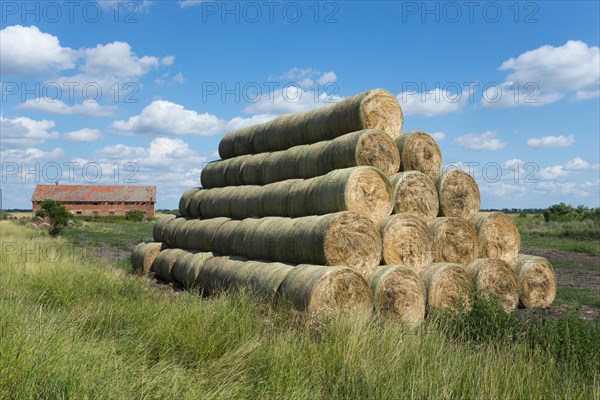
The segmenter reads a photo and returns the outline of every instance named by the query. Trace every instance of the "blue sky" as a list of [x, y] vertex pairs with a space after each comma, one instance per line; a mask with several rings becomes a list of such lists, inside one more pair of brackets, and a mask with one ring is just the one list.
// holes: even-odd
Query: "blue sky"
[[229, 130], [270, 119], [280, 114], [308, 110], [378, 86], [397, 95], [405, 114], [404, 131], [423, 130], [437, 137], [447, 166], [469, 169], [481, 187], [482, 208], [544, 207], [561, 201], [600, 207], [600, 105], [599, 2], [535, 2], [291, 2], [109, 1], [97, 2], [1, 2], [1, 139], [3, 208], [27, 208], [36, 182], [157, 185], [158, 208], [175, 208], [182, 190], [199, 184], [199, 173], [204, 162], [215, 159], [219, 139]]

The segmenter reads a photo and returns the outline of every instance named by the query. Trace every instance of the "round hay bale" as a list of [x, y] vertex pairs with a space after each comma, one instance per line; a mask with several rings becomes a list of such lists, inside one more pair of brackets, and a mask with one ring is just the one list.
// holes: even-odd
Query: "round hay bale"
[[225, 178], [226, 186], [236, 186], [243, 185], [242, 176], [242, 171], [245, 165], [251, 157], [251, 155], [244, 155], [230, 160], [227, 164], [225, 171]]
[[435, 185], [428, 176], [419, 171], [407, 171], [395, 174], [390, 177], [390, 181], [393, 189], [394, 199], [394, 213], [406, 213], [411, 214], [425, 221], [428, 221], [438, 216], [439, 210], [439, 203], [438, 194]]
[[[359, 166], [372, 166], [379, 169], [388, 176], [397, 172], [400, 164], [400, 157], [394, 141], [384, 132], [373, 129], [368, 129], [347, 134], [329, 141], [318, 142], [313, 144], [298, 146], [282, 151], [244, 156], [242, 161], [240, 157], [209, 163], [203, 171], [202, 185], [206, 188], [224, 187], [231, 185], [265, 185], [290, 179], [306, 179], [322, 175], [335, 170]], [[241, 183], [226, 180], [224, 176], [226, 170], [234, 170], [228, 165], [243, 162], [243, 167], [241, 173]]]
[[167, 248], [163, 243], [157, 242], [147, 242], [149, 243], [142, 242], [135, 246], [133, 250], [130, 258], [133, 269], [133, 271], [141, 275], [148, 275], [151, 270], [153, 262], [161, 251]]
[[373, 274], [369, 276], [369, 283], [373, 297], [374, 311], [382, 320], [398, 321], [411, 326], [417, 326], [424, 320], [426, 303], [425, 300], [425, 288], [419, 276], [410, 268], [403, 266], [380, 266]]
[[442, 163], [442, 156], [439, 147], [434, 139], [427, 133], [420, 131], [412, 131], [396, 137], [396, 144], [400, 153], [401, 162], [400, 171], [409, 171], [413, 170], [422, 172], [427, 175], [434, 183], [439, 176]]
[[516, 272], [519, 291], [519, 299], [521, 304], [527, 308], [546, 308], [550, 306], [554, 300], [557, 288], [556, 275], [550, 263], [545, 258], [521, 254], [513, 266]]
[[363, 312], [370, 312], [372, 308], [372, 296], [368, 285], [364, 278], [351, 269], [344, 267], [329, 267], [314, 265], [297, 265], [287, 275], [281, 284], [279, 290], [280, 297], [285, 301], [291, 304], [294, 309], [312, 314], [327, 315], [334, 313], [342, 313], [352, 315]]
[[[262, 173], [267, 169], [267, 161], [273, 154], [277, 156], [282, 157], [284, 153], [288, 153], [288, 151], [284, 152], [262, 153], [253, 155], [252, 157], [248, 159], [242, 170], [242, 180], [245, 185], [258, 185], [263, 183]], [[299, 146], [293, 148], [289, 150], [290, 152], [294, 149], [305, 146]]]
[[403, 120], [402, 112], [397, 100], [391, 93], [382, 89], [375, 89], [345, 99], [340, 102], [323, 108], [290, 115], [283, 115], [269, 122], [236, 130], [225, 135], [219, 145], [219, 153], [222, 159], [226, 159], [246, 154], [253, 154], [283, 150], [298, 145], [313, 143], [325, 140], [330, 140], [346, 133], [370, 128], [381, 129], [393, 138], [401, 132]]
[[219, 229], [216, 232], [213, 241], [213, 247], [215, 252], [224, 255], [236, 255], [244, 252], [245, 249], [239, 248], [240, 240], [237, 230], [242, 221], [236, 220], [229, 220], [221, 225]]
[[452, 312], [457, 312], [462, 309], [470, 311], [473, 303], [472, 296], [472, 281], [469, 275], [461, 265], [450, 263], [433, 263], [421, 272], [420, 276], [423, 282], [427, 292], [426, 296], [428, 309], [433, 310], [448, 310]]
[[237, 196], [241, 190], [247, 190], [243, 188], [232, 186], [233, 187], [214, 188], [216, 189], [205, 190], [203, 195], [199, 204], [199, 211], [201, 219], [207, 219], [219, 217], [231, 217], [230, 206], [231, 199]]
[[323, 151], [320, 163], [322, 167], [323, 173], [336, 169], [346, 168], [356, 166], [371, 166], [379, 169], [388, 176], [397, 172], [400, 166], [400, 155], [394, 141], [384, 132], [374, 129], [366, 129], [341, 136], [329, 142]]
[[67, 223], [67, 227], [70, 228], [74, 228], [76, 227], [76, 223], [72, 220], [68, 220]]
[[[259, 212], [259, 217], [274, 216], [289, 216], [287, 209], [287, 201], [289, 192], [296, 184], [299, 180], [294, 179], [280, 182], [277, 182], [263, 186], [254, 186], [255, 190], [259, 192], [253, 197], [256, 197], [256, 201], [260, 202], [260, 207], [255, 204], [252, 211]], [[297, 195], [301, 195], [306, 193], [300, 193]]]
[[192, 220], [187, 223], [191, 225], [189, 228], [187, 238], [187, 249], [196, 250], [204, 252], [210, 252], [214, 251], [214, 246], [213, 242], [216, 234], [223, 224], [231, 220], [223, 217], [224, 218], [217, 218], [206, 220]]
[[191, 200], [194, 194], [198, 192], [201, 188], [190, 188], [183, 193], [180, 199], [178, 207], [179, 213], [180, 214], [185, 216], [189, 216], [191, 215], [190, 206]]
[[384, 264], [389, 265], [404, 265], [410, 268], [417, 273], [433, 262], [434, 258], [433, 243], [433, 238], [425, 222], [414, 216], [409, 214], [394, 214], [386, 219], [380, 229], [381, 233], [383, 246], [382, 257]]
[[173, 273], [173, 267], [175, 263], [179, 258], [184, 256], [189, 253], [187, 251], [180, 249], [170, 249], [170, 248], [161, 251], [153, 262], [151, 271], [160, 279], [168, 283], [173, 282], [175, 279]]
[[392, 189], [387, 177], [380, 171], [372, 167], [354, 167], [331, 172], [325, 175], [305, 180], [288, 180], [261, 186], [254, 185], [238, 187], [214, 188], [206, 191], [201, 204], [201, 218], [228, 217], [239, 219], [272, 216], [300, 217], [310, 215], [320, 215], [344, 211], [352, 211], [365, 216], [378, 224], [392, 212]]
[[206, 164], [202, 169], [201, 174], [201, 184], [203, 188], [223, 187], [228, 186], [225, 173], [227, 169], [229, 162], [221, 160], [216, 160]]
[[[323, 255], [324, 265], [342, 265], [350, 267], [363, 276], [370, 274], [379, 264], [382, 246], [381, 238], [376, 226], [368, 219], [352, 212], [341, 212], [329, 215], [333, 217], [326, 216], [316, 228], [323, 227]], [[304, 242], [310, 242], [304, 233]]]
[[[169, 246], [174, 248], [177, 247], [177, 234], [181, 225], [185, 223], [188, 220], [184, 217], [178, 217], [170, 220], [165, 226], [163, 236], [164, 240]], [[185, 236], [183, 236], [183, 240], [180, 240], [180, 243], [185, 243]]]
[[499, 302], [507, 313], [509, 313], [516, 308], [519, 300], [519, 295], [516, 275], [511, 265], [499, 259], [479, 258], [467, 266], [466, 270], [475, 283], [476, 288], [485, 295], [495, 297]]
[[176, 248], [187, 249], [187, 239], [191, 225], [189, 222], [192, 221], [187, 219], [182, 222], [177, 224], [174, 228], [174, 234], [173, 232], [174, 239], [174, 243], [170, 246]]
[[244, 289], [256, 295], [269, 300], [273, 300], [282, 282], [293, 267], [284, 263], [251, 261], [240, 257], [216, 257], [210, 261], [200, 274], [199, 281], [203, 290], [208, 293], [212, 293], [225, 290], [240, 289]]
[[198, 278], [201, 270], [207, 261], [215, 256], [215, 254], [210, 252], [200, 252], [196, 253], [188, 252], [187, 254], [177, 259], [172, 269], [174, 280], [185, 288], [196, 288], [199, 284]]
[[52, 225], [46, 222], [43, 222], [39, 224], [38, 223], [37, 227], [42, 230], [47, 231], [53, 230], [52, 229]]
[[436, 184], [439, 200], [439, 216], [458, 217], [468, 220], [474, 217], [480, 209], [480, 194], [478, 186], [474, 179], [468, 174], [459, 169], [455, 169], [446, 172], [437, 180]]
[[[290, 191], [288, 198], [289, 203], [296, 195], [306, 208], [305, 214], [297, 214], [293, 211], [299, 207], [294, 207], [287, 213], [292, 217], [310, 215], [318, 215], [332, 213], [340, 211], [350, 211], [368, 218], [376, 224], [380, 224], [383, 220], [391, 214], [393, 206], [393, 198], [391, 185], [385, 174], [376, 168], [365, 166], [335, 170], [323, 176], [310, 179], [308, 184], [300, 194], [298, 190]], [[293, 187], [301, 187], [299, 183]]]
[[167, 215], [160, 218], [154, 223], [153, 228], [153, 240], [156, 242], [166, 242], [165, 232], [165, 228], [169, 222], [177, 217], [174, 215]]
[[31, 217], [31, 222], [37, 225], [38, 225], [44, 222], [44, 219], [38, 216], [35, 216]]
[[189, 215], [193, 218], [199, 218], [201, 214], [200, 211], [200, 206], [203, 200], [203, 199], [207, 192], [207, 190], [201, 189], [200, 189], [191, 196], [189, 207]]
[[463, 219], [454, 217], [438, 217], [426, 223], [433, 237], [434, 249], [434, 262], [445, 262], [461, 264], [465, 265], [470, 263], [478, 257], [479, 251], [479, 240], [476, 229], [467, 221]]
[[[243, 248], [243, 254], [245, 258], [256, 260], [273, 260], [273, 256], [270, 255], [276, 246], [277, 232], [281, 232], [280, 225], [287, 223], [290, 219], [278, 217], [267, 217], [258, 219], [246, 219], [242, 221], [243, 227], [239, 227], [238, 232], [246, 232], [243, 236], [243, 244], [238, 248]], [[274, 260], [278, 262], [283, 260]], [[285, 259], [282, 261], [289, 261]]]
[[514, 221], [510, 216], [500, 212], [479, 212], [470, 221], [476, 229], [478, 233], [480, 245], [480, 251], [479, 256], [482, 258], [489, 258], [500, 259], [510, 264], [514, 263], [518, 257], [521, 241], [519, 231]]
[[376, 227], [369, 219], [351, 212], [339, 212], [322, 216], [312, 216], [296, 218], [269, 217], [258, 219], [246, 219], [240, 224], [229, 224], [228, 231], [219, 232], [218, 249], [213, 250], [222, 254], [243, 256], [250, 259], [297, 263], [308, 262], [319, 265], [346, 265], [366, 276], [376, 268], [379, 263], [381, 255], [381, 238]]
[[322, 141], [305, 147], [298, 157], [298, 163], [299, 177], [305, 179], [321, 175], [329, 171], [329, 170], [324, 163], [325, 159], [323, 155], [326, 154], [325, 151], [331, 141]]

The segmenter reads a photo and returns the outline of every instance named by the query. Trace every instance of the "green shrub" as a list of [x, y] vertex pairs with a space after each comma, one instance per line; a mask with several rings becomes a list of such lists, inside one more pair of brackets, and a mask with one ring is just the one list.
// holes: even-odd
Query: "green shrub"
[[125, 220], [139, 222], [144, 220], [145, 216], [143, 212], [138, 210], [131, 210], [126, 213]]
[[56, 236], [66, 227], [68, 222], [73, 216], [62, 204], [60, 201], [56, 200], [46, 199], [41, 204], [41, 210], [35, 213], [38, 216], [43, 217], [41, 218], [50, 217], [52, 229], [49, 232], [52, 236]]

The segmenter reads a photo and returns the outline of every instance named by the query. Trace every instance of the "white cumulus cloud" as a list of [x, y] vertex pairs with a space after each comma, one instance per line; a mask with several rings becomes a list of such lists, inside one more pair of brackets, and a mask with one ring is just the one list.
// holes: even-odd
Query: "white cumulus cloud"
[[531, 138], [527, 140], [527, 145], [531, 148], [558, 148], [569, 147], [575, 143], [574, 135], [560, 135], [558, 136], [546, 136], [539, 138]]
[[446, 90], [436, 88], [422, 93], [414, 92], [401, 92], [396, 96], [403, 110], [403, 114], [407, 116], [412, 115], [423, 115], [429, 117], [439, 116], [458, 111], [463, 108], [465, 101], [465, 97], [464, 93], [452, 93]]
[[50, 120], [35, 120], [25, 117], [7, 118], [0, 116], [0, 130], [2, 134], [2, 146], [7, 144], [20, 147], [29, 147], [39, 145], [47, 140], [56, 139], [60, 136], [59, 133], [51, 130], [55, 126], [55, 122]]
[[68, 132], [63, 134], [63, 138], [70, 141], [77, 142], [91, 142], [96, 141], [102, 138], [101, 132], [97, 129], [84, 128], [79, 130]]
[[115, 121], [111, 125], [112, 130], [125, 134], [133, 134], [188, 135], [208, 136], [222, 134], [232, 130], [268, 121], [274, 118], [274, 114], [261, 114], [248, 117], [235, 117], [228, 121], [208, 113], [199, 113], [195, 111], [186, 109], [181, 105], [166, 100], [156, 100], [144, 108], [141, 113], [126, 120]]
[[442, 132], [435, 132], [430, 135], [437, 141], [442, 141], [446, 139], [446, 134]]
[[481, 134], [469, 134], [461, 136], [454, 140], [454, 144], [458, 144], [468, 150], [498, 150], [504, 148], [508, 143], [502, 141], [496, 137], [497, 133], [493, 131], [487, 131]]
[[555, 102], [563, 98], [568, 97], [573, 100], [583, 100], [600, 96], [600, 50], [598, 46], [591, 46], [584, 42], [577, 40], [570, 40], [561, 46], [545, 45], [536, 49], [528, 51], [505, 61], [500, 65], [499, 70], [504, 71], [512, 71], [506, 76], [506, 81], [495, 88], [490, 89], [488, 94], [493, 95], [492, 90], [502, 90], [503, 95], [501, 101], [493, 102], [482, 100], [482, 105], [488, 107], [510, 107], [520, 105], [541, 105]]
[[76, 52], [67, 47], [62, 47], [57, 37], [40, 31], [36, 26], [27, 27], [19, 25], [13, 25], [0, 30], [0, 66], [3, 74], [12, 74], [25, 76], [43, 73], [49, 70], [54, 71], [58, 71], [71, 68], [75, 65], [76, 57]]
[[114, 121], [111, 126], [113, 129], [122, 133], [135, 134], [161, 134], [184, 135], [188, 134], [192, 135], [209, 136], [221, 133], [225, 125], [224, 121], [213, 115], [206, 113], [199, 114], [195, 111], [185, 109], [183, 106], [169, 101], [161, 100], [157, 100], [145, 107], [139, 115], [133, 116], [126, 121]]
[[538, 176], [543, 179], [553, 180], [554, 179], [565, 177], [569, 174], [568, 173], [564, 168], [562, 165], [554, 165], [556, 166], [552, 166], [541, 169]]
[[116, 109], [116, 106], [103, 106], [96, 102], [84, 101], [80, 104], [69, 105], [60, 100], [56, 101], [49, 101], [48, 99], [40, 98], [35, 99], [30, 99], [16, 106], [17, 109], [22, 109], [50, 114], [69, 115], [77, 115], [89, 117], [100, 117], [113, 115]]

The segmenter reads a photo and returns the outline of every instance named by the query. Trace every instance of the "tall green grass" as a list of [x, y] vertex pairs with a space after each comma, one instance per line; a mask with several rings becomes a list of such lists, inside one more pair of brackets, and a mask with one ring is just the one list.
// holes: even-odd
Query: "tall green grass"
[[[2, 261], [0, 285], [0, 398], [29, 399], [51, 398], [234, 399], [337, 399], [464, 398], [600, 398], [599, 374], [568, 355], [558, 357], [554, 349], [532, 344], [518, 335], [508, 339], [467, 334], [478, 322], [458, 319], [454, 326], [441, 317], [431, 319], [417, 331], [393, 324], [381, 324], [367, 316], [342, 317], [318, 323], [308, 323], [279, 305], [267, 306], [242, 293], [203, 299], [195, 293], [164, 290], [144, 278], [130, 275], [106, 261], [82, 256], [82, 249], [65, 250], [60, 257], [38, 259], [35, 253], [24, 254], [7, 245], [16, 242], [48, 248], [57, 245], [70, 249], [66, 240], [43, 237], [39, 233], [8, 222], [0, 222]], [[557, 344], [556, 337], [571, 338], [564, 332], [539, 328], [550, 335], [546, 343]], [[491, 319], [486, 331], [505, 330], [504, 322]], [[598, 326], [587, 324], [577, 330], [598, 334]], [[489, 318], [483, 308], [481, 318]], [[588, 351], [597, 353], [597, 348], [589, 347]]]

